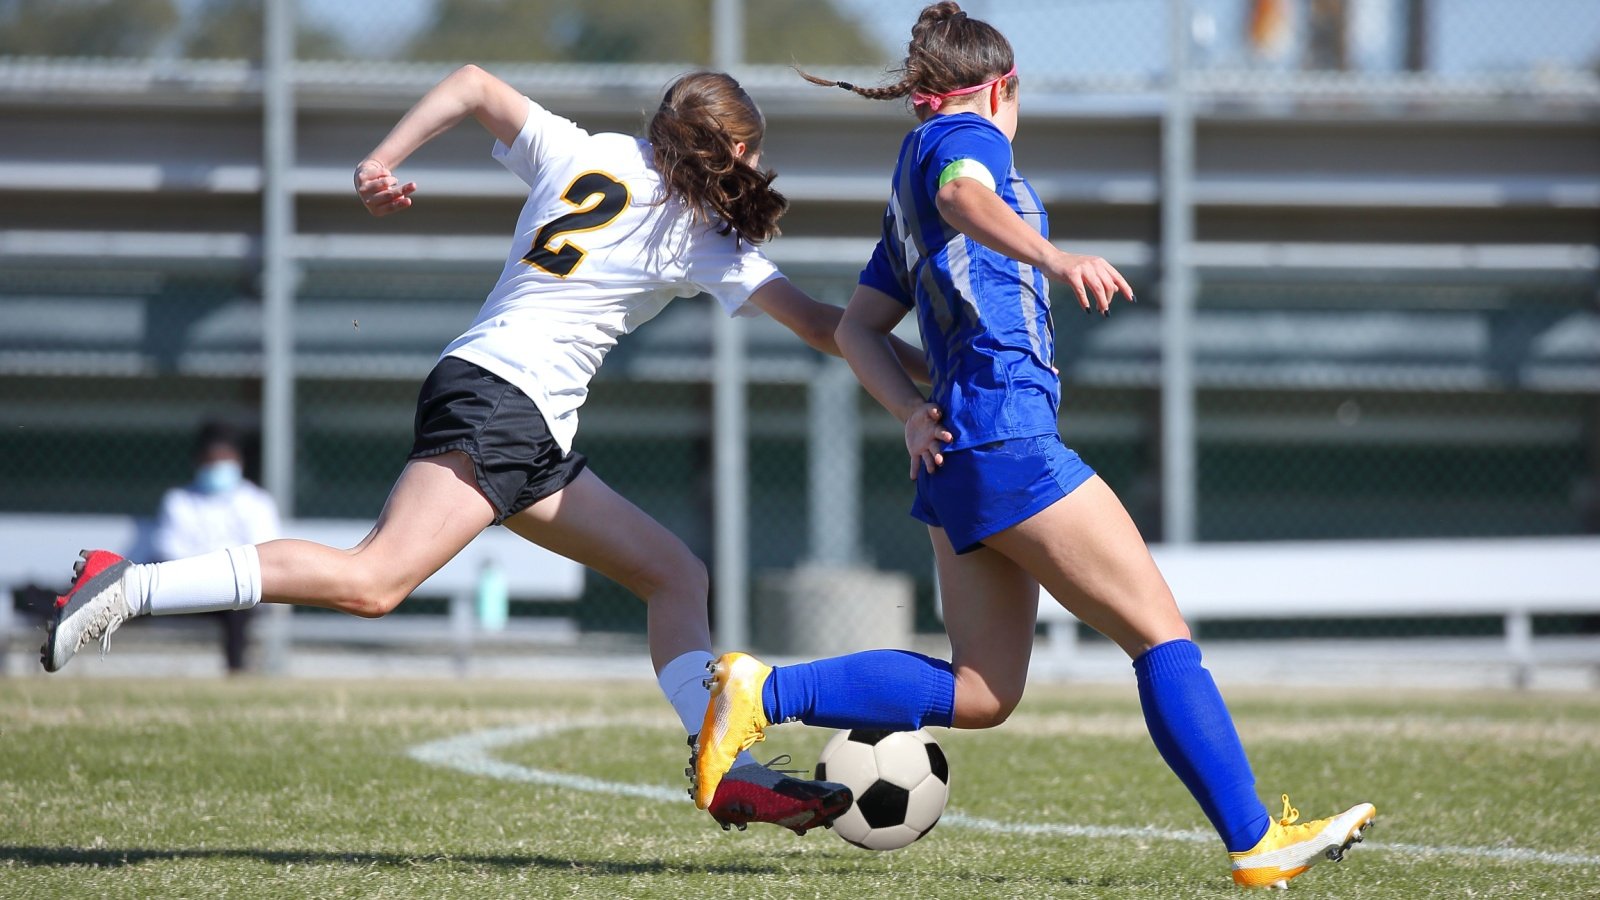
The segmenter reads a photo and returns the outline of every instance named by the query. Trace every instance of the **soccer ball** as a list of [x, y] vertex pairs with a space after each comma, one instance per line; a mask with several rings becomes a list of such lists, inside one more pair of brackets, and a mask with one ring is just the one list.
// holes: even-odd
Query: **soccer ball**
[[948, 798], [948, 765], [941, 746], [924, 730], [901, 732], [856, 729], [837, 732], [822, 749], [815, 772], [816, 778], [849, 786], [855, 799], [853, 805], [833, 823], [833, 831], [851, 844], [867, 849], [884, 851], [903, 848], [928, 833], [939, 820]]

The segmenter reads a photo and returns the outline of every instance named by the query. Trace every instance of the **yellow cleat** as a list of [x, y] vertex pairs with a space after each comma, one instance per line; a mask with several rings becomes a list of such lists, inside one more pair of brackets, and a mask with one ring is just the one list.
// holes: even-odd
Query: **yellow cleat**
[[703, 810], [710, 807], [723, 777], [729, 770], [738, 754], [764, 739], [764, 729], [770, 724], [763, 711], [762, 688], [772, 668], [746, 654], [734, 652], [726, 654], [707, 666], [712, 675], [705, 681], [711, 695], [702, 728], [695, 742], [693, 763], [694, 797], [696, 806]]
[[1270, 825], [1268, 831], [1252, 850], [1231, 853], [1233, 880], [1240, 886], [1252, 888], [1287, 888], [1289, 882], [1323, 859], [1339, 861], [1350, 846], [1362, 840], [1366, 829], [1371, 826], [1376, 812], [1372, 803], [1362, 803], [1334, 817], [1297, 824], [1299, 812], [1291, 806], [1286, 793], [1282, 796], [1283, 810], [1281, 818]]

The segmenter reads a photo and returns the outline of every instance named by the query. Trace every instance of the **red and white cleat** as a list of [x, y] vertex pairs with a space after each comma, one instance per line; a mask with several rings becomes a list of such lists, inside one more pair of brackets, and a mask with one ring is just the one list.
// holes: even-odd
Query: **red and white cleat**
[[786, 763], [788, 757], [779, 757], [767, 765], [749, 763], [733, 767], [721, 780], [707, 811], [725, 830], [735, 827], [743, 831], [749, 823], [760, 822], [778, 825], [801, 835], [815, 827], [831, 827], [833, 821], [849, 809], [854, 801], [849, 788], [841, 784], [792, 777], [804, 773], [774, 769], [773, 765]]
[[85, 551], [74, 565], [74, 581], [68, 592], [57, 598], [51, 611], [47, 637], [41, 649], [41, 661], [47, 672], [59, 671], [86, 643], [99, 639], [103, 651], [108, 648], [110, 635], [129, 617], [123, 578], [132, 564], [119, 555], [104, 550]]

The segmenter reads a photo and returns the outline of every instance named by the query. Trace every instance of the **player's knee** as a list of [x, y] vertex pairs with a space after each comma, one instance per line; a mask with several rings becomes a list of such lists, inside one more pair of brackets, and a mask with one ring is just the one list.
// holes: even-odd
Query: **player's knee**
[[706, 565], [686, 547], [680, 547], [677, 552], [642, 560], [628, 570], [620, 580], [635, 595], [647, 601], [670, 589], [677, 595], [705, 597], [709, 590], [709, 575]]
[[692, 587], [691, 593], [696, 596], [708, 596], [710, 585], [708, 568], [704, 562], [692, 553], [686, 552], [687, 559], [680, 564], [680, 575], [682, 583]]
[[975, 727], [982, 728], [992, 728], [1000, 725], [1007, 721], [1016, 707], [1016, 702], [1001, 699], [997, 699], [992, 703], [983, 709], [980, 723]]
[[958, 696], [955, 723], [958, 727], [966, 729], [984, 729], [999, 726], [1007, 720], [1020, 701], [1020, 691], [1015, 694], [985, 691], [966, 693]]

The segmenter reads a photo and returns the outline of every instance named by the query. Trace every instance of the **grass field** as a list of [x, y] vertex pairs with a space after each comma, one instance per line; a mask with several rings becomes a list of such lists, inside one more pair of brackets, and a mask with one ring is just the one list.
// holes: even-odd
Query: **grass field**
[[[1149, 745], [1131, 687], [1039, 687], [1004, 728], [982, 733], [937, 732], [952, 762], [952, 809], [928, 838], [898, 853], [868, 854], [820, 830], [801, 839], [771, 827], [724, 834], [683, 799], [684, 738], [652, 685], [575, 686], [563, 683], [29, 680], [0, 683], [0, 897], [781, 897], [1160, 898], [1233, 896], [1224, 855], [1192, 802]], [[1323, 864], [1295, 883], [1296, 897], [1600, 897], [1600, 696], [1568, 694], [1312, 694], [1297, 692], [1228, 691], [1265, 798], [1287, 789], [1308, 817], [1365, 798], [1379, 806], [1378, 825], [1341, 865]], [[827, 733], [786, 725], [760, 748], [811, 762]]]

